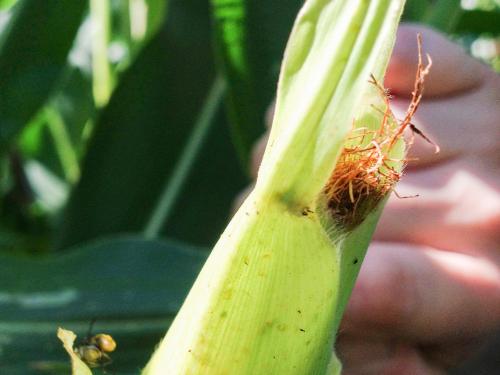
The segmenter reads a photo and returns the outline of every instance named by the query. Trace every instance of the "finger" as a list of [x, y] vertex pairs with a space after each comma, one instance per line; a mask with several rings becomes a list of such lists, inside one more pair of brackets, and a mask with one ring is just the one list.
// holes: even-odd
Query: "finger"
[[[500, 129], [499, 125], [500, 109], [500, 77], [494, 77], [486, 84], [482, 85], [480, 89], [467, 92], [444, 99], [424, 100], [412, 120], [413, 124], [442, 149], [439, 154], [435, 154], [435, 146], [427, 142], [415, 133], [414, 137], [415, 143], [409, 148], [409, 158], [418, 158], [417, 164], [421, 166], [455, 157], [459, 155], [478, 155], [488, 159], [494, 158], [498, 159], [498, 149], [500, 145]], [[392, 107], [398, 117], [402, 119], [409, 102], [405, 100], [394, 100]]]
[[409, 96], [413, 90], [418, 59], [417, 38], [418, 33], [422, 34], [423, 52], [431, 56], [433, 64], [429, 74], [426, 78], [425, 85], [425, 97], [442, 96], [464, 91], [474, 88], [484, 82], [486, 73], [488, 69], [482, 64], [468, 55], [461, 47], [447, 39], [441, 34], [427, 27], [412, 24], [400, 25], [398, 31], [395, 45], [384, 84], [395, 94]]
[[500, 271], [498, 266], [488, 260], [472, 256], [405, 244], [378, 243], [370, 248], [347, 308], [341, 328], [345, 334], [391, 338], [429, 344], [446, 340], [454, 340], [484, 334], [500, 323]]
[[430, 75], [426, 77], [424, 99], [413, 119], [414, 125], [441, 148], [441, 153], [435, 154], [433, 145], [428, 143], [416, 134], [414, 138], [415, 144], [410, 148], [409, 157], [419, 159], [409, 166], [423, 166], [456, 157], [457, 155], [469, 154], [493, 157], [498, 151], [500, 135], [498, 124], [500, 113], [500, 78], [487, 67], [469, 56], [457, 45], [449, 41], [433, 30], [415, 25], [406, 25], [400, 27], [396, 44], [385, 82], [397, 95], [391, 106], [398, 117], [403, 118], [409, 103], [408, 98], [413, 90], [417, 60], [416, 33], [420, 32], [423, 36], [426, 51], [430, 52], [434, 61]]
[[396, 190], [400, 196], [406, 196], [411, 198], [399, 198], [393, 194], [384, 210], [375, 234], [377, 240], [417, 243], [446, 250], [492, 254], [500, 242], [500, 193], [499, 183], [487, 168], [482, 169], [479, 163], [469, 165], [465, 162], [458, 161], [432, 168], [414, 171], [403, 177], [402, 182], [396, 186]]
[[408, 345], [394, 342], [375, 340], [371, 340], [360, 337], [341, 337], [338, 342], [337, 347], [337, 351], [343, 364], [342, 374], [347, 375], [374, 375], [405, 374], [420, 375], [443, 374], [445, 372], [428, 363], [418, 350]]

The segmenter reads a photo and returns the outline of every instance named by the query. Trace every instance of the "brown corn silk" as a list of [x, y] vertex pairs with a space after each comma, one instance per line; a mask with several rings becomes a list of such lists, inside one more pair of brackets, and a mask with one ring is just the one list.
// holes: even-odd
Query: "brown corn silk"
[[412, 137], [407, 144], [406, 152], [413, 141], [413, 135], [417, 134], [435, 146], [438, 153], [439, 148], [411, 123], [413, 117], [422, 99], [425, 78], [432, 64], [431, 58], [427, 54], [427, 64], [423, 65], [422, 58], [421, 38], [418, 34], [418, 62], [414, 88], [409, 106], [403, 119], [398, 121], [390, 108], [391, 95], [372, 75], [370, 82], [376, 87], [383, 99], [383, 108], [372, 107], [383, 115], [379, 129], [373, 130], [353, 122], [353, 128], [334, 170], [324, 189], [328, 211], [335, 221], [348, 231], [358, 225], [393, 188], [400, 179], [404, 168], [408, 160], [406, 156], [401, 159], [394, 159], [391, 155], [391, 150], [402, 139], [404, 131], [409, 127], [412, 131]]

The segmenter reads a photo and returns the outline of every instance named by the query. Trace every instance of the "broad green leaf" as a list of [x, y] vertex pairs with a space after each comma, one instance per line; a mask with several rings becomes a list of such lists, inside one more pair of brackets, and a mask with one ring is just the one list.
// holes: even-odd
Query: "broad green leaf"
[[221, 109], [217, 115], [214, 128], [200, 152], [201, 157], [196, 160], [191, 173], [180, 196], [177, 200], [170, 218], [164, 226], [162, 234], [198, 245], [210, 246], [215, 242], [230, 218], [233, 201], [238, 193], [243, 189], [248, 182], [243, 173], [231, 141], [226, 116]]
[[221, 77], [217, 77], [214, 82], [201, 109], [199, 116], [196, 120], [189, 137], [181, 153], [178, 157], [179, 161], [172, 171], [158, 202], [147, 223], [144, 229], [144, 233], [147, 238], [154, 238], [158, 236], [163, 226], [168, 219], [184, 185], [186, 180], [190, 173], [197, 156], [217, 113], [225, 88], [225, 80]]
[[51, 374], [62, 366], [62, 374], [68, 374], [67, 358], [55, 335], [58, 326], [74, 331], [81, 338], [85, 336], [92, 318], [96, 318], [95, 332], [107, 332], [115, 338], [119, 347], [113, 354], [112, 370], [119, 370], [116, 374], [134, 373], [148, 358], [165, 328], [177, 311], [206, 258], [206, 252], [201, 249], [179, 243], [128, 237], [120, 237], [94, 242], [62, 254], [37, 259], [0, 255], [0, 372], [4, 374], [44, 374], [43, 369], [49, 369]]
[[76, 33], [80, 24], [83, 12], [88, 2], [81, 0], [64, 1], [56, 0], [20, 0], [16, 7], [7, 27], [1, 37], [0, 45], [0, 147], [3, 151], [5, 147], [46, 101], [66, 65], [66, 59]]
[[54, 320], [58, 321], [80, 319], [84, 319], [94, 316], [99, 319], [110, 318], [129, 318], [133, 316], [165, 316], [176, 313], [193, 279], [205, 258], [204, 252], [192, 247], [176, 243], [153, 240], [148, 241], [138, 238], [123, 237], [95, 242], [56, 256], [36, 258], [22, 258], [0, 254], [0, 321], [37, 320]]
[[[210, 21], [208, 15], [208, 4], [202, 0], [178, 1], [171, 1], [165, 30], [157, 35], [141, 53], [130, 69], [124, 74], [107, 107], [102, 110], [83, 162], [81, 179], [74, 191], [63, 219], [58, 247], [62, 248], [103, 234], [142, 231], [148, 223], [171, 179], [190, 140], [215, 77], [212, 65], [212, 52], [210, 42]], [[205, 245], [213, 241], [225, 224], [232, 199], [243, 183], [234, 152], [231, 147], [217, 110], [209, 126], [205, 148], [193, 150], [206, 156], [194, 160], [194, 169], [187, 175], [188, 181], [174, 207], [162, 232], [174, 237]]]

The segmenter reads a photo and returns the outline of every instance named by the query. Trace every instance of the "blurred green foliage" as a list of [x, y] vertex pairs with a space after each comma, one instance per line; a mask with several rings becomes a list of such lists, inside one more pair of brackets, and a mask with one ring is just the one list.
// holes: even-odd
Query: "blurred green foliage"
[[[0, 0], [0, 373], [17, 374], [67, 373], [67, 360], [54, 335], [58, 324], [83, 335], [91, 318], [97, 318], [97, 329], [108, 331], [117, 337], [119, 347], [112, 368], [115, 374], [137, 373], [179, 307], [206, 256], [206, 250], [212, 246], [228, 221], [233, 198], [250, 180], [247, 168], [253, 143], [264, 130], [265, 110], [273, 98], [286, 39], [302, 0], [100, 0], [96, 1], [76, 0]], [[465, 10], [457, 0], [409, 0], [403, 17], [408, 21], [423, 22], [444, 31], [499, 70], [500, 5], [497, 1], [467, 1]]]

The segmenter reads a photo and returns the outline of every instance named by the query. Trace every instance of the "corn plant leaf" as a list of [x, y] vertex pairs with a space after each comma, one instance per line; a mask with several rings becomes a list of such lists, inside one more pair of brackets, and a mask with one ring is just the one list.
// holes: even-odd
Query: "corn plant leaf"
[[295, 22], [288, 42], [279, 82], [276, 109], [271, 132], [255, 187], [233, 218], [215, 246], [169, 330], [143, 371], [143, 375], [196, 373], [211, 374], [229, 373], [316, 374], [340, 374], [340, 363], [332, 353], [333, 343], [347, 299], [352, 289], [359, 267], [352, 257], [363, 258], [382, 207], [379, 201], [355, 228], [349, 228], [328, 214], [319, 201], [354, 124], [363, 128], [380, 126], [383, 115], [371, 106], [383, 100], [374, 85], [369, 83], [370, 74], [382, 81], [392, 48], [404, 0], [346, 1], [310, 0], [305, 2]]
[[54, 336], [58, 326], [74, 331], [80, 338], [85, 336], [92, 318], [96, 318], [95, 330], [109, 332], [116, 340], [119, 348], [113, 355], [113, 370], [119, 370], [117, 374], [133, 372], [146, 361], [160, 337], [162, 332], [175, 314], [206, 257], [206, 252], [202, 249], [175, 242], [143, 239], [135, 237], [116, 237], [87, 244], [63, 254], [41, 258], [22, 258], [4, 255], [0, 256], [0, 331], [2, 335], [0, 358], [0, 374], [42, 374], [44, 368], [52, 369], [54, 374], [59, 367], [63, 374], [68, 374], [67, 357]]
[[[129, 317], [133, 315], [165, 316], [176, 312], [189, 286], [205, 257], [205, 253], [195, 248], [180, 244], [155, 240], [148, 241], [137, 238], [124, 237], [106, 240], [100, 240], [67, 252], [66, 254], [39, 259], [27, 259], [10, 256], [2, 256], [0, 279], [1, 292], [0, 305], [0, 321], [33, 320], [57, 320], [84, 319], [95, 315], [100, 318], [111, 317]], [[170, 284], [171, 288], [165, 289], [164, 284]], [[166, 306], [159, 301], [170, 301]]]
[[1, 37], [0, 46], [0, 143], [2, 150], [23, 127], [46, 101], [66, 65], [66, 59], [76, 33], [80, 24], [83, 13], [87, 5], [87, 1], [81, 0], [68, 1], [50, 0], [45, 1], [31, 0], [20, 0], [13, 10], [13, 15]]
[[18, 137], [17, 145], [26, 159], [35, 159], [62, 180], [75, 181], [79, 173], [78, 160], [83, 152], [83, 131], [85, 124], [96, 114], [92, 94], [92, 87], [89, 78], [78, 68], [72, 67], [67, 69], [61, 80], [61, 88], [49, 101], [42, 111], [29, 122]]
[[[353, 123], [376, 128], [380, 121], [380, 114], [370, 106], [380, 104], [381, 98], [375, 87], [367, 82], [371, 74], [381, 83], [392, 50], [403, 1], [394, 1], [392, 6], [385, 0], [380, 0], [369, 4], [361, 2], [351, 3], [339, 1], [310, 1], [302, 11], [307, 14], [298, 17], [285, 53], [278, 90], [276, 108], [269, 140], [259, 175], [272, 174], [274, 178], [261, 178], [275, 191], [287, 192], [287, 199], [297, 199], [303, 202], [313, 201], [324, 187]], [[369, 33], [370, 28], [380, 28], [380, 33]], [[363, 22], [364, 29], [358, 30], [357, 22]], [[334, 28], [327, 22], [335, 22]], [[327, 40], [332, 44], [326, 48]]]
[[[210, 42], [210, 21], [208, 15], [208, 4], [202, 0], [170, 1], [165, 29], [144, 48], [131, 67], [124, 75], [111, 100], [99, 117], [83, 163], [81, 179], [72, 194], [62, 223], [59, 249], [105, 234], [142, 231], [149, 221], [172, 174], [179, 162], [185, 146], [193, 133], [194, 126], [211, 85], [215, 79]], [[161, 229], [170, 236], [203, 244], [212, 242], [225, 223], [232, 198], [244, 183], [232, 148], [229, 142], [221, 110], [217, 110], [210, 122], [204, 150], [206, 157], [197, 159], [181, 196], [177, 199], [169, 220]]]

